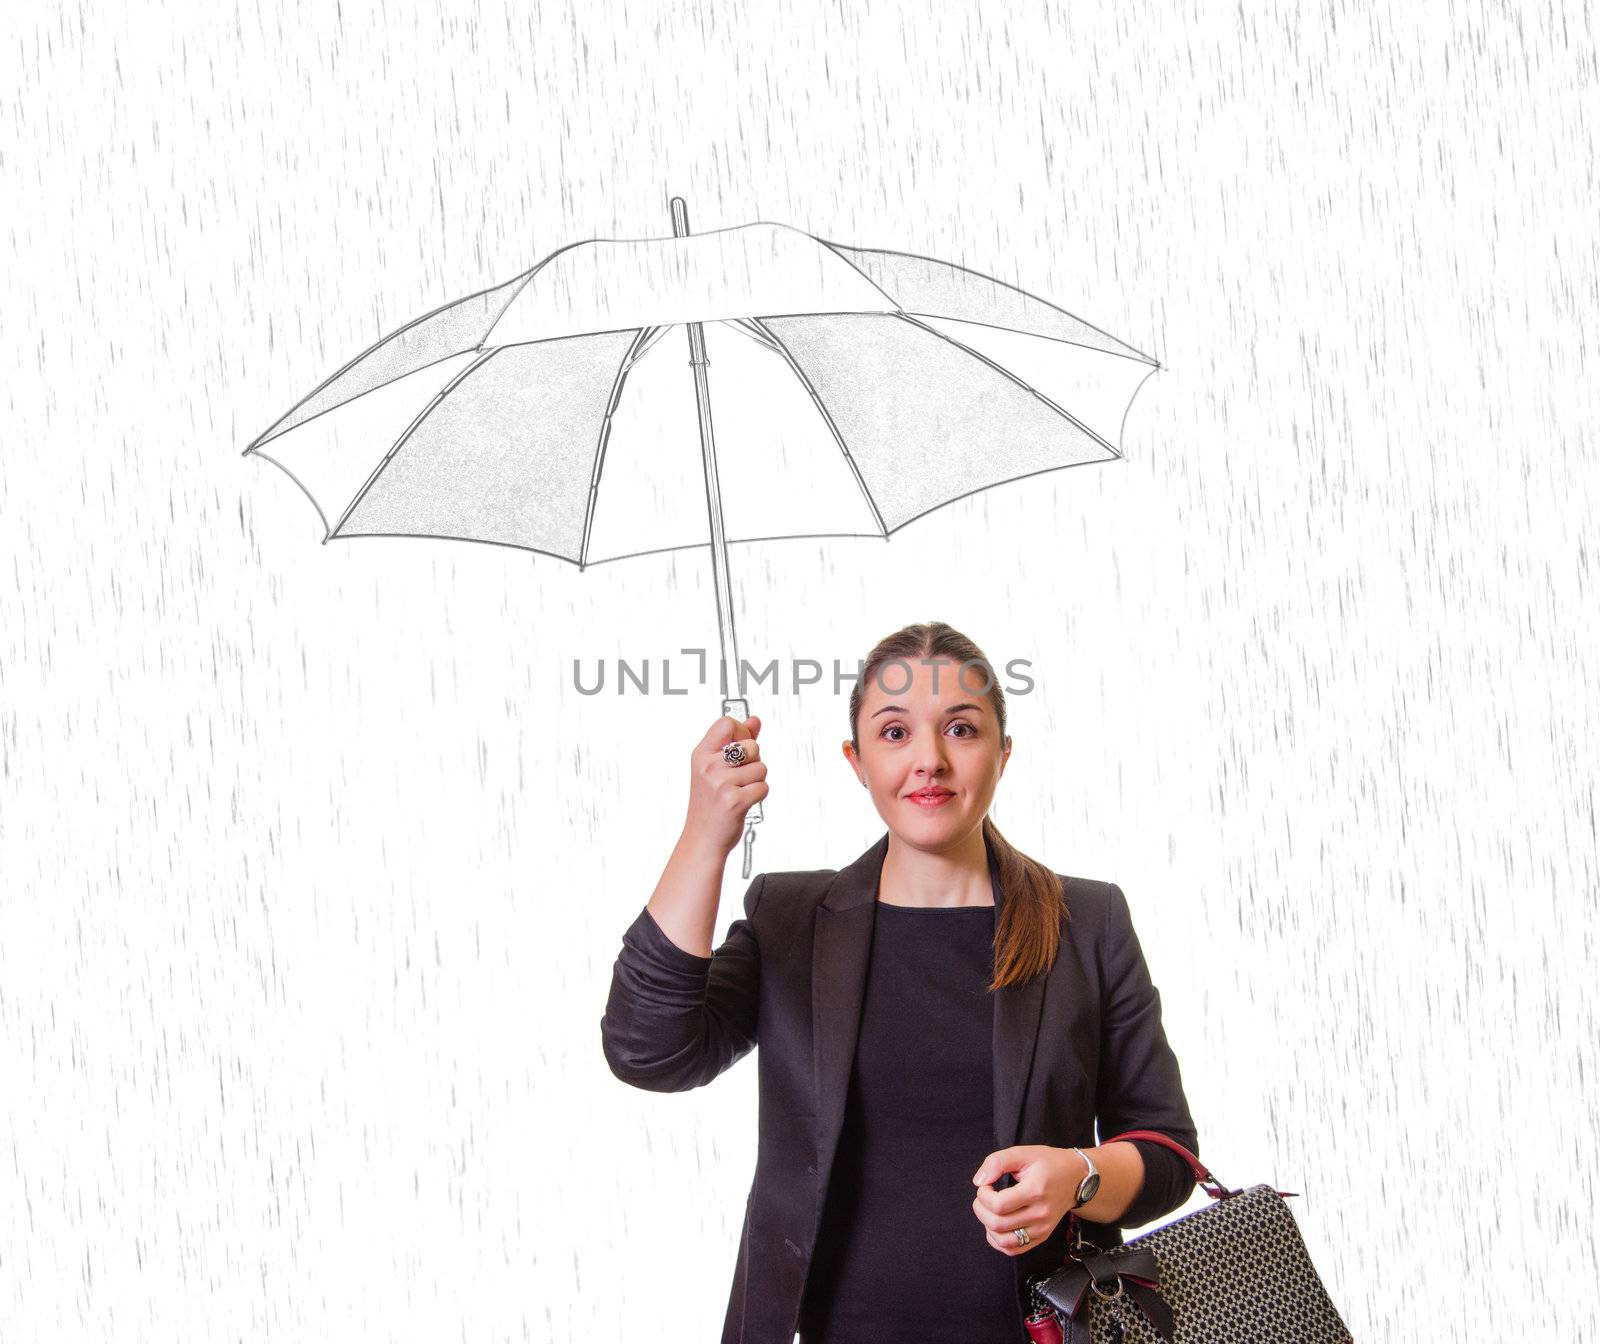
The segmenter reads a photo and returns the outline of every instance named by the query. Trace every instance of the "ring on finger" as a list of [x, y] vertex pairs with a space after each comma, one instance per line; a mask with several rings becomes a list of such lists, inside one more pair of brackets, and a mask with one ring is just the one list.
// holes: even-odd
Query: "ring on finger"
[[734, 741], [723, 746], [723, 756], [726, 763], [732, 766], [739, 766], [745, 763], [747, 757], [742, 744]]
[[1025, 1227], [1020, 1227], [1012, 1231], [1017, 1241], [1018, 1245], [1023, 1246], [1029, 1245], [1031, 1240], [1029, 1233]]

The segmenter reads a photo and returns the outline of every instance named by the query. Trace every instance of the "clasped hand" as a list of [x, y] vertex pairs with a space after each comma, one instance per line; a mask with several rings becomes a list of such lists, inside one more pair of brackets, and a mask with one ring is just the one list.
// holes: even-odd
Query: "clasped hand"
[[[1074, 1207], [1079, 1186], [1088, 1169], [1084, 1161], [1074, 1150], [1043, 1145], [1018, 1145], [989, 1153], [972, 1179], [978, 1190], [973, 1202], [973, 1212], [984, 1225], [989, 1245], [1008, 1256], [1019, 1255], [1046, 1239], [1069, 1210]], [[1008, 1171], [1016, 1177], [1016, 1183], [1003, 1190], [996, 1190], [993, 1183]], [[1017, 1228], [1026, 1228], [1030, 1245], [1020, 1245], [1014, 1233]]]

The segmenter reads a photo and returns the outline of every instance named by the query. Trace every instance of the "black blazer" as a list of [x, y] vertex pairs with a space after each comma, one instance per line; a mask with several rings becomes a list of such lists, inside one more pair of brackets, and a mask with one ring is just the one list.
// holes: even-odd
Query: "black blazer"
[[[744, 912], [711, 957], [698, 957], [673, 944], [645, 908], [624, 933], [601, 1026], [604, 1056], [617, 1078], [647, 1090], [670, 1092], [702, 1087], [758, 1045], [758, 1155], [737, 1255], [721, 1344], [792, 1344], [843, 1117], [861, 1012], [879, 876], [888, 847], [888, 834], [844, 869], [759, 874], [744, 896]], [[994, 1150], [1018, 1144], [1091, 1147], [1101, 1138], [1138, 1127], [1165, 1133], [1198, 1154], [1197, 1136], [1125, 897], [1116, 884], [1065, 876], [1060, 952], [1047, 975], [994, 992]], [[1140, 1142], [1146, 1165], [1145, 1187], [1122, 1221], [1132, 1227], [1182, 1205], [1194, 1188], [1187, 1166], [1166, 1148]], [[1065, 1217], [1047, 1239], [1012, 1259], [1018, 1283], [1017, 1344], [1027, 1339], [1022, 1325], [1027, 1277], [1056, 1269], [1065, 1253]], [[1105, 1246], [1121, 1243], [1118, 1228], [1085, 1223], [1085, 1233]], [[1004, 900], [991, 853], [990, 868], [997, 908]]]

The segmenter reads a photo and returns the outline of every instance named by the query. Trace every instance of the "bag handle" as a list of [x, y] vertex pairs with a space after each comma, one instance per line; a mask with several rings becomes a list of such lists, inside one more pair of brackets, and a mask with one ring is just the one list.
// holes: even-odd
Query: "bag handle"
[[1215, 1198], [1234, 1193], [1223, 1186], [1190, 1150], [1165, 1134], [1156, 1131], [1137, 1129], [1123, 1132], [1101, 1141], [1102, 1145], [1117, 1141], [1140, 1140], [1152, 1142], [1171, 1150], [1184, 1159], [1194, 1177], [1196, 1183], [1207, 1189], [1207, 1193]]
[[[1129, 1130], [1104, 1140], [1101, 1144], [1135, 1139], [1153, 1142], [1174, 1152], [1185, 1160], [1197, 1184], [1213, 1199], [1222, 1199], [1240, 1192], [1225, 1187], [1200, 1161], [1196, 1155], [1184, 1146], [1163, 1133], [1149, 1130]], [[1297, 1192], [1275, 1191], [1279, 1196], [1296, 1197]]]

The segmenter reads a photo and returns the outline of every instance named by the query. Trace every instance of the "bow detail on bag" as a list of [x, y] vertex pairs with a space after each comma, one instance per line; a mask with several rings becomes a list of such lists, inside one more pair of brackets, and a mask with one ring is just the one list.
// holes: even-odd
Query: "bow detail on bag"
[[1173, 1311], [1162, 1295], [1156, 1258], [1148, 1249], [1131, 1248], [1089, 1254], [1070, 1259], [1038, 1288], [1041, 1296], [1064, 1317], [1067, 1329], [1066, 1344], [1092, 1344], [1089, 1323], [1089, 1302], [1092, 1293], [1103, 1301], [1127, 1299], [1137, 1305], [1157, 1335], [1170, 1344], [1175, 1327]]

